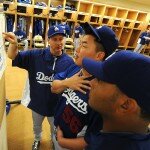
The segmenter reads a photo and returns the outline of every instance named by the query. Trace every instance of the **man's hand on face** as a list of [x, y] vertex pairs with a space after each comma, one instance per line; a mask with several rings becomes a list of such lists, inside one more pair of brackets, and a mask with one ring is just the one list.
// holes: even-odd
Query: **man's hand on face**
[[85, 75], [80, 76], [80, 73], [82, 72], [79, 72], [70, 78], [66, 79], [66, 83], [68, 88], [70, 88], [74, 90], [80, 91], [81, 93], [86, 94], [86, 90], [90, 90], [91, 88], [89, 83], [91, 82], [85, 79], [89, 77], [90, 76], [83, 76]]

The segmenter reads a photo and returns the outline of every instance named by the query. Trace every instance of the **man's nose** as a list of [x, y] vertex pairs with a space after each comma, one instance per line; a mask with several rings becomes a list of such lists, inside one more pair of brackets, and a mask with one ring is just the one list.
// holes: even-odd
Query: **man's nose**
[[79, 53], [81, 48], [81, 46], [79, 46], [76, 50], [77, 53]]
[[59, 45], [62, 44], [62, 41], [59, 40], [55, 42]]

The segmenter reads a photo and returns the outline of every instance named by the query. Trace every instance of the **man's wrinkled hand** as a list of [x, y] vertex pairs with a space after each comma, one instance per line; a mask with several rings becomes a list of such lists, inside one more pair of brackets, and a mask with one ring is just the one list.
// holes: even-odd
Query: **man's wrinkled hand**
[[86, 94], [86, 90], [90, 90], [91, 88], [89, 83], [91, 82], [85, 79], [89, 77], [90, 76], [83, 76], [85, 75], [81, 76], [80, 77], [80, 72], [76, 74], [70, 78], [66, 79], [67, 85], [68, 87], [74, 90], [80, 91], [81, 93]]
[[4, 32], [6, 33], [1, 33], [3, 34], [3, 38], [9, 42], [9, 43], [13, 44], [17, 44], [17, 39], [14, 33], [12, 32]]

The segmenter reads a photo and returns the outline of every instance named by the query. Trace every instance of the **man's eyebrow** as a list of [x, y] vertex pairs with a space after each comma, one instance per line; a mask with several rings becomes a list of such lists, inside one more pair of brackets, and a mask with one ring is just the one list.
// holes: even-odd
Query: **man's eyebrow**
[[82, 41], [82, 44], [88, 44], [87, 41]]

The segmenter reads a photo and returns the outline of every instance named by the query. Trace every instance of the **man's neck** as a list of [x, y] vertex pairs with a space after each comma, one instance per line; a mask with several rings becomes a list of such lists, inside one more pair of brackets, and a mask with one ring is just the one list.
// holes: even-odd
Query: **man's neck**
[[148, 129], [148, 125], [149, 123], [147, 122], [142, 121], [144, 120], [138, 120], [134, 121], [134, 119], [130, 119], [127, 121], [128, 120], [124, 121], [126, 120], [119, 121], [121, 120], [107, 120], [103, 118], [103, 132], [120, 132], [135, 133], [143, 134], [147, 133]]
[[50, 51], [53, 56], [61, 56], [63, 52], [62, 51], [57, 53], [58, 52], [55, 52], [51, 50]]
[[62, 22], [63, 25], [67, 24], [65, 23], [67, 22]]
[[85, 76], [91, 76], [86, 70], [82, 68], [82, 74]]

